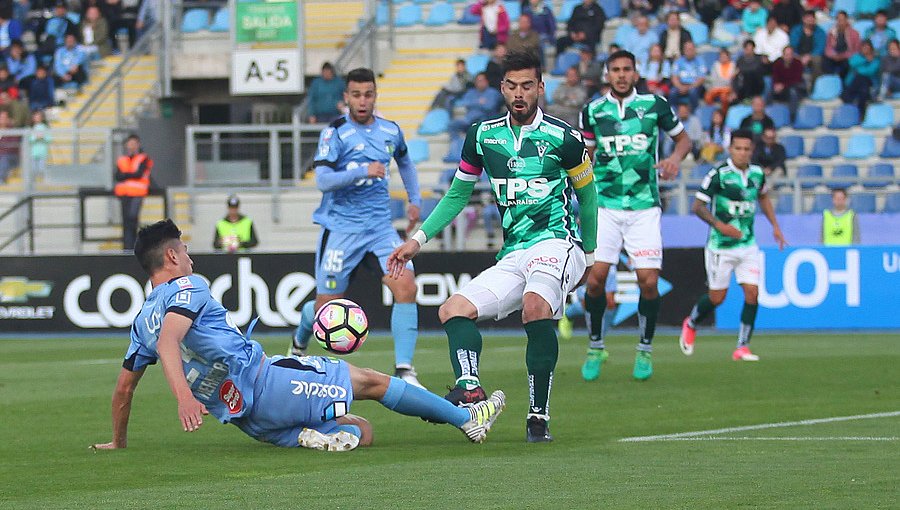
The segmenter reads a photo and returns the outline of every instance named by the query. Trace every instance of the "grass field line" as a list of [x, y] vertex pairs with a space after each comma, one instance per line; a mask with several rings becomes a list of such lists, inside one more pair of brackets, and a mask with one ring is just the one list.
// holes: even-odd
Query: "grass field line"
[[893, 417], [900, 416], [900, 411], [887, 412], [813, 419], [785, 422], [778, 422], [744, 426], [669, 434], [645, 436], [626, 437], [618, 440], [618, 442], [640, 442], [663, 441], [685, 438], [695, 438], [699, 436], [709, 436], [737, 432], [799, 426], [813, 425], [838, 422]]
[[900, 438], [896, 437], [856, 436], [809, 437], [800, 436], [790, 437], [757, 437], [747, 436], [739, 437], [717, 436], [709, 436], [705, 437], [682, 437], [659, 439], [653, 441], [896, 441]]

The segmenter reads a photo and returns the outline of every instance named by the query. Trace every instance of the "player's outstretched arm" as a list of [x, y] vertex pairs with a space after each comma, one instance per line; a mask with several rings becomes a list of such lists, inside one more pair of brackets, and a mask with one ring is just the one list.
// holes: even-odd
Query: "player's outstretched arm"
[[780, 249], [782, 249], [788, 245], [782, 233], [775, 214], [773, 206], [768, 196], [768, 193], [760, 193], [758, 201], [759, 199], [760, 208], [773, 228], [773, 235]]
[[112, 416], [113, 434], [112, 441], [107, 443], [100, 443], [91, 445], [91, 449], [98, 450], [118, 449], [127, 447], [127, 429], [134, 392], [146, 368], [134, 372], [123, 367], [120, 372], [112, 398]]
[[691, 209], [692, 213], [697, 216], [711, 227], [727, 237], [737, 239], [741, 239], [742, 235], [741, 231], [735, 227], [719, 220], [715, 217], [709, 209], [704, 201], [699, 198], [695, 198]]
[[165, 315], [157, 344], [157, 348], [165, 376], [173, 393], [177, 399], [179, 418], [185, 431], [191, 432], [198, 429], [202, 424], [202, 415], [209, 414], [205, 406], [194, 397], [184, 375], [181, 358], [180, 344], [193, 322], [190, 318], [174, 312], [170, 312]]

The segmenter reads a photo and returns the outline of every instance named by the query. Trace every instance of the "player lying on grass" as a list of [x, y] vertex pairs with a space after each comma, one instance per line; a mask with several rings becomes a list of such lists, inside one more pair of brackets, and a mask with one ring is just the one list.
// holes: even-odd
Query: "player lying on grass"
[[131, 340], [112, 400], [113, 438], [109, 443], [92, 445], [96, 449], [124, 448], [127, 444], [127, 430], [133, 394], [147, 366], [160, 360], [167, 381], [178, 402], [178, 416], [185, 431], [195, 431], [203, 424], [203, 415], [211, 414], [223, 423], [232, 423], [257, 440], [285, 447], [303, 447], [332, 451], [344, 451], [372, 443], [372, 428], [366, 419], [349, 414], [353, 400], [373, 400], [398, 413], [451, 424], [461, 429], [472, 442], [481, 442], [506, 403], [503, 391], [495, 391], [490, 398], [471, 408], [458, 408], [439, 396], [394, 377], [326, 357], [266, 356], [260, 344], [242, 334], [221, 304], [211, 297], [209, 288], [203, 279], [192, 275], [192, 262], [177, 226], [169, 219], [140, 229], [134, 252], [150, 279], [153, 288], [131, 328]]

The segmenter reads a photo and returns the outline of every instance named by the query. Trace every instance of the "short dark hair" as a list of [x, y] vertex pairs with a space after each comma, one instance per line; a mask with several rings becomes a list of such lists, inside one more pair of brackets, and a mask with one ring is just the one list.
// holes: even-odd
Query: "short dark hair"
[[124, 142], [127, 142], [131, 140], [135, 140], [140, 143], [141, 139], [140, 138], [137, 134], [133, 133], [132, 133], [128, 135]]
[[836, 193], [840, 193], [844, 195], [845, 197], [849, 196], [847, 189], [842, 187], [840, 187], [832, 189], [832, 196]]
[[620, 50], [622, 49], [612, 52], [607, 59], [606, 64], [607, 68], [612, 61], [622, 58], [626, 58], [630, 60], [632, 64], [632, 66], [636, 68], [636, 59], [634, 54], [626, 50]]
[[879, 9], [875, 14], [875, 16], [883, 16], [887, 17], [888, 15], [887, 11], [883, 9]]
[[814, 10], [809, 10], [809, 9], [804, 11], [803, 16], [811, 16], [815, 17], [816, 13]]
[[334, 67], [330, 62], [326, 61], [327, 62], [324, 62], [321, 68], [322, 71], [329, 70], [333, 72], [335, 71]]
[[745, 129], [738, 129], [731, 132], [731, 142], [733, 143], [734, 140], [739, 138], [743, 139], [747, 139], [753, 142], [754, 138], [752, 131]]
[[742, 47], [745, 47], [749, 45], [754, 48], [756, 47], [756, 43], [752, 39], [748, 39], [743, 42]]
[[845, 17], [849, 18], [847, 11], [843, 10], [841, 10], [837, 12], [835, 17], [842, 15]]
[[347, 75], [347, 83], [353, 82], [360, 83], [375, 83], [375, 76], [374, 72], [370, 69], [366, 68], [357, 68], [350, 71]]
[[502, 67], [505, 74], [510, 71], [516, 71], [520, 70], [533, 69], [539, 82], [542, 80], [542, 72], [541, 63], [538, 55], [532, 52], [522, 51], [509, 51], [504, 57], [502, 63]]
[[134, 249], [134, 253], [142, 268], [151, 276], [164, 265], [164, 251], [170, 242], [181, 238], [182, 233], [171, 219], [167, 219], [142, 227], [138, 233]]

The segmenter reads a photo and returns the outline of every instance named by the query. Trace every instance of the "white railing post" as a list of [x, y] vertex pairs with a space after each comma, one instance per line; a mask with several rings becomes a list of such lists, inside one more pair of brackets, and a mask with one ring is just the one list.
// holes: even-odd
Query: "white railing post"
[[274, 223], [280, 223], [280, 192], [279, 188], [281, 168], [281, 160], [278, 130], [273, 128], [269, 132], [269, 177], [272, 195], [272, 219]]
[[196, 168], [197, 157], [194, 134], [194, 127], [189, 125], [185, 129], [186, 170], [186, 183], [189, 191], [188, 210], [189, 221], [193, 224], [195, 217], [195, 200]]

